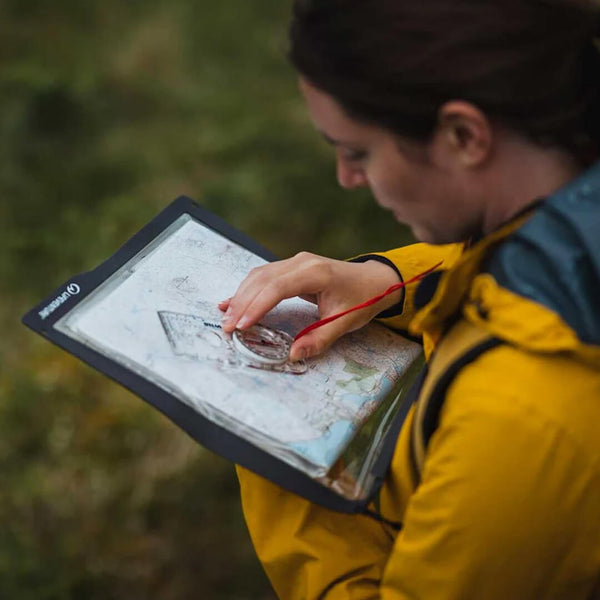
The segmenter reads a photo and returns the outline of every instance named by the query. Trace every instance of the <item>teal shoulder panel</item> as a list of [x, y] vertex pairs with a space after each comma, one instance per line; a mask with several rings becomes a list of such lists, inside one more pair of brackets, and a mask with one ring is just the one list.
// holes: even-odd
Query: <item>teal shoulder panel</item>
[[493, 275], [500, 285], [522, 296], [540, 303], [557, 313], [570, 325], [584, 343], [600, 345], [600, 162], [544, 201], [527, 222], [507, 238], [487, 263], [485, 270]]

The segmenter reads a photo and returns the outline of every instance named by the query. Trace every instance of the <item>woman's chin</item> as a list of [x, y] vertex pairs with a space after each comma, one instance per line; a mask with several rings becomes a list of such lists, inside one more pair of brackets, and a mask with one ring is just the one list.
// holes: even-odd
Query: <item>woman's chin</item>
[[429, 244], [436, 245], [451, 243], [458, 241], [452, 238], [448, 235], [441, 235], [427, 228], [409, 225], [416, 241]]
[[419, 242], [428, 243], [432, 244], [436, 243], [433, 236], [431, 231], [424, 227], [416, 225], [412, 225], [407, 223], [411, 230], [414, 238]]

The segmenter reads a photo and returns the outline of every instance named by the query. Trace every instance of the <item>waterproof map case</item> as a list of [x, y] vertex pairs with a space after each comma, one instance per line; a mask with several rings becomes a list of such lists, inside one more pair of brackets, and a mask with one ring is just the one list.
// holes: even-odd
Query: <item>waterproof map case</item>
[[172, 203], [107, 260], [92, 271], [73, 277], [22, 318], [26, 325], [135, 393], [159, 410], [206, 448], [300, 495], [329, 508], [345, 512], [361, 511], [383, 478], [407, 404], [403, 399], [421, 362], [421, 347], [378, 324], [372, 324], [339, 340], [325, 355], [299, 363], [290, 363], [286, 357], [294, 335], [318, 318], [316, 306], [297, 298], [284, 301], [264, 318], [259, 326], [231, 335], [222, 332], [218, 302], [232, 295], [251, 269], [277, 257], [188, 198], [182, 197]]

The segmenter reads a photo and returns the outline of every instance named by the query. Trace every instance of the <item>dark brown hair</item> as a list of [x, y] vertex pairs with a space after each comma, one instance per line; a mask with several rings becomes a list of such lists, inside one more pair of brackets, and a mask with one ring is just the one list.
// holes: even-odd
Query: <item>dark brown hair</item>
[[599, 10], [584, 0], [295, 0], [290, 30], [290, 58], [297, 70], [317, 87], [333, 96], [352, 117], [379, 125], [416, 140], [428, 140], [436, 127], [438, 109], [446, 100], [460, 99], [472, 102], [490, 117], [541, 144], [561, 146], [581, 156], [589, 152], [592, 145], [600, 148], [600, 55], [593, 38], [600, 28]]

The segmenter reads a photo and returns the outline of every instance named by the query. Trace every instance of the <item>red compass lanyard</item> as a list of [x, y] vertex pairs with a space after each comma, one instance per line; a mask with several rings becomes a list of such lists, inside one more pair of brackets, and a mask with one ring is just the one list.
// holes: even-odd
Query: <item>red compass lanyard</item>
[[410, 284], [421, 280], [440, 266], [443, 261], [406, 281], [403, 281], [390, 287], [382, 293], [366, 301], [348, 309], [317, 321], [301, 331], [295, 336], [294, 341], [296, 341], [308, 333], [322, 326], [340, 318], [350, 313], [372, 305], [378, 302], [385, 297], [400, 289]]

